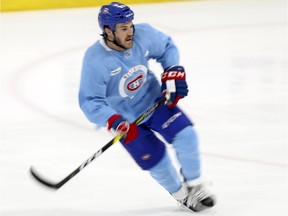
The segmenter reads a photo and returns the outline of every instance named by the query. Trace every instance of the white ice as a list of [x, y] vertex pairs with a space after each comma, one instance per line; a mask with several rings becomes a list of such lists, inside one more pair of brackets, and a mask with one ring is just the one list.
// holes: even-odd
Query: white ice
[[[1, 13], [1, 133], [0, 216], [77, 216], [108, 216], [115, 215], [136, 216], [172, 216], [192, 215], [192, 213], [180, 211], [172, 197], [135, 164], [119, 143], [114, 145], [59, 190], [55, 192], [45, 188], [35, 182], [30, 176], [28, 170], [32, 165], [47, 178], [57, 181], [63, 178], [109, 141], [112, 137], [105, 129], [98, 131], [84, 116], [78, 106], [77, 95], [82, 59], [85, 49], [97, 40], [100, 32], [97, 22], [98, 7], [88, 8], [5, 13]], [[186, 68], [190, 90], [189, 96], [181, 101], [180, 105], [193, 120], [199, 135], [201, 148], [203, 177], [213, 183], [212, 189], [217, 196], [218, 203], [214, 211], [199, 215], [238, 216], [274, 215], [281, 216], [288, 216], [287, 153], [287, 6], [286, 0], [253, 0], [219, 1], [211, 0], [141, 5], [131, 5], [136, 15], [135, 23], [147, 22], [171, 35], [178, 46], [181, 54], [181, 62]], [[151, 66], [159, 76], [161, 69], [155, 62], [151, 62]]]

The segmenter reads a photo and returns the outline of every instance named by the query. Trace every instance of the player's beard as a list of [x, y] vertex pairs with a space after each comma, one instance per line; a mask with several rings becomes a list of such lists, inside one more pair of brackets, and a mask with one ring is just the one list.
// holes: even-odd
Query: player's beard
[[114, 42], [115, 40], [114, 44], [118, 45], [119, 47], [119, 44], [121, 48], [130, 49], [132, 48], [133, 44], [133, 36], [129, 36], [131, 37], [126, 37], [123, 41], [123, 43], [119, 38], [115, 37]]

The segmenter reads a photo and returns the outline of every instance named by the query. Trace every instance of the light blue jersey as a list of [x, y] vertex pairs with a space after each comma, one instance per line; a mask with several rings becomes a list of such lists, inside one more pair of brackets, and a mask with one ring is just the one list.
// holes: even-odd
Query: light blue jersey
[[159, 83], [152, 71], [148, 69], [148, 60], [155, 59], [165, 68], [170, 66], [179, 64], [179, 57], [177, 48], [170, 37], [147, 24], [136, 24], [132, 48], [124, 51], [117, 51], [109, 48], [106, 44], [103, 38], [99, 40], [86, 51], [83, 62], [79, 95], [79, 100], [80, 106], [88, 119], [99, 126], [105, 126], [109, 118], [114, 114], [119, 113], [130, 122], [132, 122], [156, 102], [154, 101], [161, 96], [161, 91]]

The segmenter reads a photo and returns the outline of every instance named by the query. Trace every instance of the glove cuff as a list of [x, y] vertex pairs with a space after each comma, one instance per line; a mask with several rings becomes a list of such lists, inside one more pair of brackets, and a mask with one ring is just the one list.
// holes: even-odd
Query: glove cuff
[[113, 115], [108, 119], [107, 124], [107, 129], [110, 130], [112, 128], [116, 130], [117, 126], [123, 121], [123, 119], [120, 114], [115, 114]]
[[123, 133], [123, 134], [127, 133], [130, 127], [129, 121], [128, 123], [126, 119], [125, 119], [119, 114], [115, 114], [109, 118], [107, 122], [107, 126], [108, 130], [113, 132]]

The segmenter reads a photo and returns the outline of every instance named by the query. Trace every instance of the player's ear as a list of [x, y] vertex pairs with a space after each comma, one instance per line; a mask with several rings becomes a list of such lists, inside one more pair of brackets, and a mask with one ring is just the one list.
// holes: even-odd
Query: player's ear
[[107, 36], [112, 36], [113, 34], [113, 32], [107, 27], [105, 27], [104, 30]]

